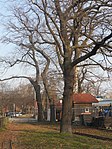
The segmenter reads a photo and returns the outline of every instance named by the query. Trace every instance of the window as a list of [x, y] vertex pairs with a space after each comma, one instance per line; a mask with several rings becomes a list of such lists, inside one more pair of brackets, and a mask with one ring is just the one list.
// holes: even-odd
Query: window
[[89, 112], [89, 108], [87, 108], [89, 107], [85, 108], [85, 113], [88, 112]]

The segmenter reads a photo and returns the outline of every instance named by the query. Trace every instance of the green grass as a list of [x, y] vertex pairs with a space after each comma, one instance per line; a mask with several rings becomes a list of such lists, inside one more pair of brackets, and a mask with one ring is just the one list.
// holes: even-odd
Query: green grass
[[22, 146], [21, 149], [23, 148], [26, 149], [111, 149], [112, 147], [112, 142], [109, 142], [95, 139], [87, 137], [75, 135], [61, 134], [58, 132], [50, 131], [52, 132], [46, 132], [48, 131], [43, 132], [27, 130], [28, 131], [23, 131], [20, 135], [18, 139], [19, 139], [19, 145]]

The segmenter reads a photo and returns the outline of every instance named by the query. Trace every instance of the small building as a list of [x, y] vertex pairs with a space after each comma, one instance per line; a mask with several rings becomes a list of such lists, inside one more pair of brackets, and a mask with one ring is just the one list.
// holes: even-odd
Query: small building
[[[73, 97], [73, 108], [72, 106], [73, 112], [72, 121], [75, 123], [79, 123], [84, 124], [82, 123], [89, 122], [87, 123], [91, 122], [92, 118], [95, 114], [95, 110], [92, 107], [92, 103], [98, 103], [98, 101], [93, 95], [85, 93], [76, 93], [78, 94], [74, 94]], [[56, 106], [56, 111], [57, 119], [59, 119], [60, 121], [61, 117], [62, 103], [62, 102], [59, 101]]]
[[92, 103], [98, 103], [98, 101], [93, 95], [86, 93], [76, 93], [78, 94], [74, 94], [73, 97], [73, 122], [78, 122], [82, 124], [89, 123], [91, 123], [92, 119], [92, 117], [95, 117], [97, 112], [95, 110], [94, 108], [93, 110]]

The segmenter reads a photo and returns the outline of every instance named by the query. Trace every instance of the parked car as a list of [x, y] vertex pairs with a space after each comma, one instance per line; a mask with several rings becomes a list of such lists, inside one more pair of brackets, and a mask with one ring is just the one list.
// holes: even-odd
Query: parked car
[[6, 117], [14, 117], [14, 112], [6, 112]]
[[22, 113], [20, 112], [16, 112], [15, 115], [17, 117], [22, 115]]
[[12, 117], [10, 118], [14, 117], [17, 117], [22, 115], [22, 113], [20, 112], [6, 112], [6, 117]]

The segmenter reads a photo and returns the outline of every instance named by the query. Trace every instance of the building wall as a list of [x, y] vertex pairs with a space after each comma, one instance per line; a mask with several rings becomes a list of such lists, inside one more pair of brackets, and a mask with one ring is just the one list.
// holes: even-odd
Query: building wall
[[93, 111], [92, 104], [74, 104], [73, 107], [73, 114], [72, 121], [75, 122], [79, 122], [79, 124], [81, 124], [85, 125], [86, 122], [89, 122], [90, 123], [92, 119]]
[[92, 113], [92, 104], [74, 104], [73, 109], [73, 113], [74, 111], [75, 116], [77, 116], [81, 115], [85, 113]]

